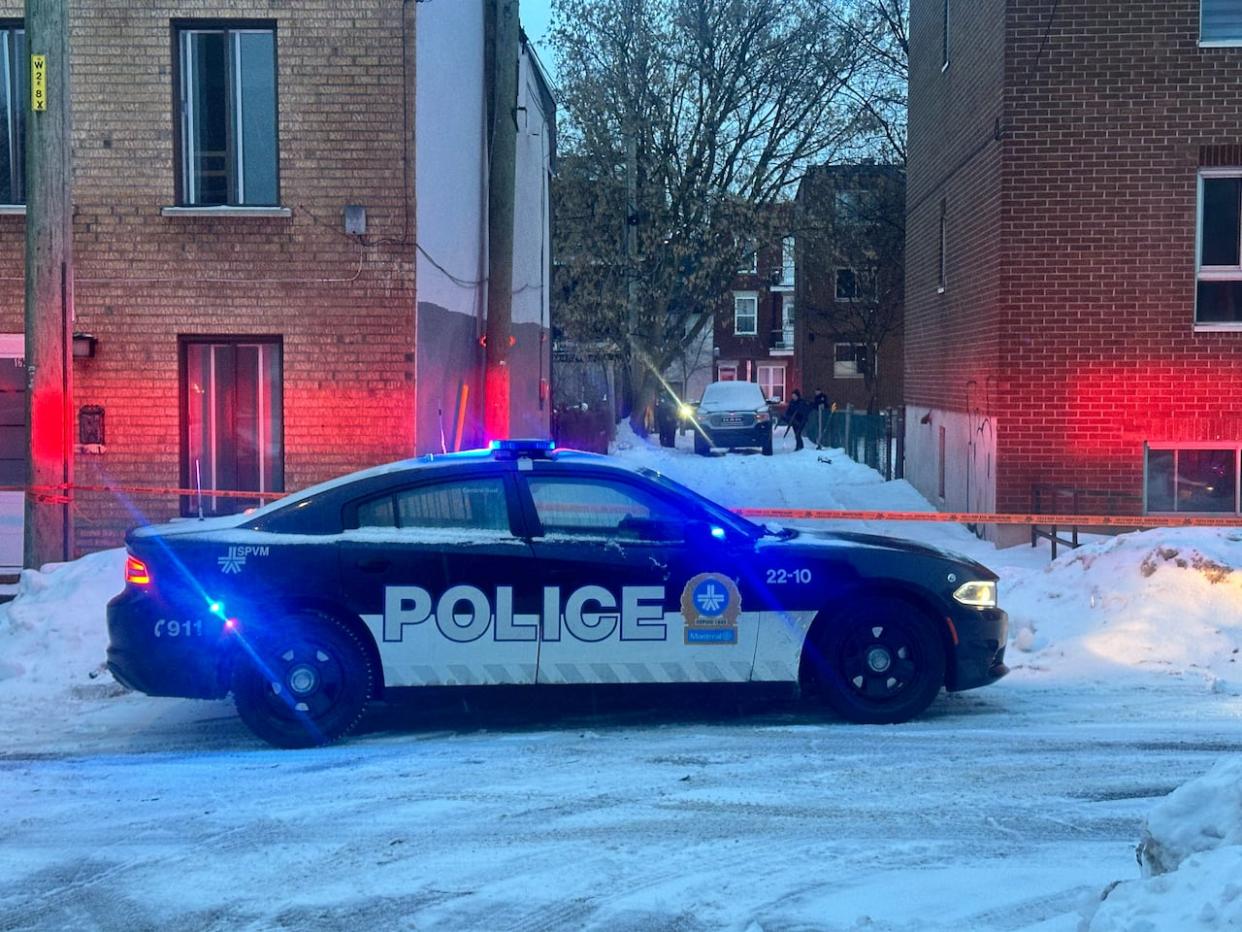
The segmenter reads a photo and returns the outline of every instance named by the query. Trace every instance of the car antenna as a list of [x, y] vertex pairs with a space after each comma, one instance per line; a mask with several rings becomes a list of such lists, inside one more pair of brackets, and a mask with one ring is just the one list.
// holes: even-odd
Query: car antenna
[[201, 479], [201, 470], [200, 459], [195, 457], [195, 476], [198, 507], [198, 516], [200, 521], [204, 520], [203, 501]]

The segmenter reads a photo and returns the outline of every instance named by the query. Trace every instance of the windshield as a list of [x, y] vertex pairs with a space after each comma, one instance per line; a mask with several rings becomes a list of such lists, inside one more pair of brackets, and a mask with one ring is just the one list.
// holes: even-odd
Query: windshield
[[756, 410], [767, 405], [762, 393], [757, 383], [739, 381], [733, 382], [717, 382], [708, 386], [704, 392], [702, 403], [716, 405]]

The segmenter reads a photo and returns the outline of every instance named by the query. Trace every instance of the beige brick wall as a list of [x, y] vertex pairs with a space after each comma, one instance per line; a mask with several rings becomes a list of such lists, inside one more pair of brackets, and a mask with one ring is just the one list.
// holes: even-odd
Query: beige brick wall
[[[106, 409], [107, 451], [78, 457], [78, 481], [177, 486], [180, 481], [179, 334], [270, 335], [283, 338], [286, 489], [297, 488], [347, 470], [408, 455], [414, 449], [414, 216], [407, 214], [404, 156], [413, 157], [412, 127], [406, 131], [403, 71], [402, 3], [353, 0], [251, 3], [76, 0], [73, 25], [76, 293], [77, 329], [98, 336], [97, 357], [75, 364], [76, 408], [97, 403]], [[163, 217], [160, 208], [175, 204], [172, 20], [185, 18], [258, 19], [276, 23], [281, 197], [292, 218]], [[0, 216], [0, 332], [21, 332], [24, 218]], [[84, 495], [77, 510], [77, 541], [81, 551], [114, 544], [137, 516], [109, 496]], [[367, 206], [368, 247], [342, 234], [341, 210], [345, 204]], [[177, 499], [147, 497], [137, 507], [153, 521], [176, 514]], [[22, 4], [3, 0], [0, 16], [21, 17]]]

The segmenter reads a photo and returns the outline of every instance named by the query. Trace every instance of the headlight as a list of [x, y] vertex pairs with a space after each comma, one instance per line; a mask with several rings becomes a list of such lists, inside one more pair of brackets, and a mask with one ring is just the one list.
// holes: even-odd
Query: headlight
[[963, 584], [953, 593], [953, 598], [961, 604], [974, 607], [987, 608], [993, 608], [997, 606], [997, 586], [995, 582], [989, 581], [971, 581]]
[[765, 409], [757, 412], [756, 411], [755, 420], [760, 423], [770, 420], [770, 411]]
[[695, 412], [693, 406], [684, 403], [679, 406], [679, 416], [687, 420], [693, 418]]

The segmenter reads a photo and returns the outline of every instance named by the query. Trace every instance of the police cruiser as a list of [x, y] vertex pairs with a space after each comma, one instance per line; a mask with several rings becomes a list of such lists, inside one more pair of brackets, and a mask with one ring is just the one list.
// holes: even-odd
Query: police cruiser
[[373, 468], [290, 495], [249, 514], [133, 529], [127, 536], [126, 589], [108, 604], [109, 668], [122, 685], [156, 696], [222, 698], [232, 691], [240, 717], [261, 739], [285, 747], [313, 746], [339, 739], [358, 723], [368, 702], [405, 687], [502, 685], [790, 683], [855, 723], [897, 723], [925, 711], [939, 691], [975, 688], [1003, 677], [1007, 617], [997, 606], [996, 575], [972, 561], [917, 544], [877, 536], [772, 528], [754, 524], [654, 471], [627, 469], [608, 457], [552, 449], [545, 441], [507, 441], [475, 453], [423, 457]]

